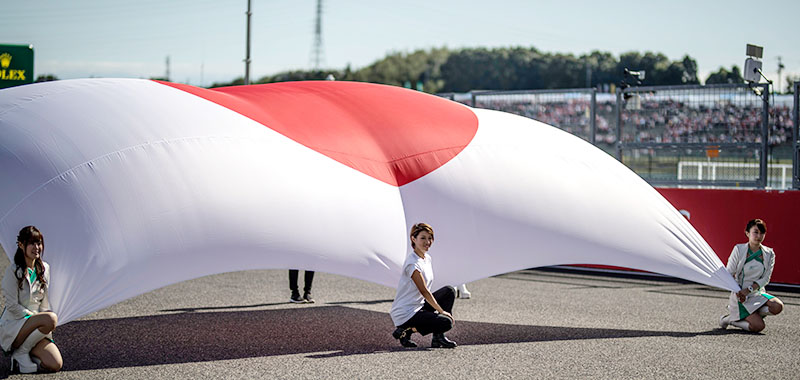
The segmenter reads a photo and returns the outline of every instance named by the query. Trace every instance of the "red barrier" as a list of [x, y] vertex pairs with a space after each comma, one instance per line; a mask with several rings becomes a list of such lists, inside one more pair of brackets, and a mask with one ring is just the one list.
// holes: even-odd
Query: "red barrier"
[[659, 188], [658, 190], [676, 209], [688, 211], [691, 223], [704, 238], [725, 264], [735, 244], [748, 242], [743, 230], [750, 219], [759, 218], [765, 221], [768, 230], [764, 244], [775, 249], [776, 259], [771, 282], [787, 284], [800, 284], [800, 240], [798, 234], [800, 211], [800, 191], [729, 190]]

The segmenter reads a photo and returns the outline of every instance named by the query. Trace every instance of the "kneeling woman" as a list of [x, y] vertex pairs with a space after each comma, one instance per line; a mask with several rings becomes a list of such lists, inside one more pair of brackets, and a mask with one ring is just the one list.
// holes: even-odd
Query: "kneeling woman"
[[41, 365], [44, 370], [57, 371], [62, 368], [62, 358], [60, 352], [52, 340], [52, 333], [57, 324], [57, 315], [49, 309], [48, 288], [50, 276], [49, 265], [41, 259], [44, 249], [43, 236], [35, 226], [27, 226], [21, 230], [17, 238], [18, 244], [13, 263], [9, 265], [2, 280], [2, 291], [5, 303], [5, 307], [0, 318], [0, 345], [5, 352], [13, 351], [11, 358], [12, 371], [17, 364], [21, 373], [36, 373]]
[[748, 239], [748, 243], [736, 244], [728, 260], [727, 269], [741, 287], [740, 291], [731, 293], [728, 308], [729, 314], [720, 317], [720, 327], [725, 329], [729, 324], [748, 331], [759, 332], [765, 328], [764, 318], [769, 315], [776, 315], [782, 312], [784, 304], [777, 298], [765, 292], [764, 287], [769, 283], [775, 262], [775, 254], [772, 249], [761, 244], [765, 240], [766, 224], [760, 219], [753, 219], [747, 223], [745, 233]]
[[413, 226], [410, 233], [411, 244], [413, 249], [404, 262], [402, 275], [397, 290], [396, 297], [392, 305], [390, 314], [394, 323], [398, 327], [392, 334], [405, 347], [417, 347], [416, 343], [409, 338], [415, 331], [423, 335], [433, 333], [431, 347], [455, 348], [457, 344], [445, 337], [444, 332], [449, 331], [455, 323], [451, 313], [455, 298], [455, 289], [450, 285], [431, 293], [430, 286], [433, 280], [433, 272], [431, 258], [428, 251], [434, 240], [434, 233], [432, 227], [424, 223], [420, 223]]

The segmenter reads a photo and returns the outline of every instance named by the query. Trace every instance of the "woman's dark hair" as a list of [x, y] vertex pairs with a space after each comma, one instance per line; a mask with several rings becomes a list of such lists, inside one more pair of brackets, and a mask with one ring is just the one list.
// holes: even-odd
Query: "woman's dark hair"
[[[434, 238], [434, 234], [433, 230], [431, 226], [425, 223], [418, 223], [414, 225], [413, 225], [411, 229], [410, 236], [416, 238], [419, 234], [420, 232], [424, 231], [428, 232], [431, 236], [431, 239], [433, 242]], [[415, 244], [414, 244], [413, 240], [411, 240], [412, 248], [415, 248]]]
[[22, 289], [22, 281], [25, 276], [27, 276], [27, 264], [25, 260], [25, 255], [23, 248], [30, 244], [41, 242], [43, 248], [39, 260], [34, 261], [34, 268], [36, 272], [36, 276], [43, 287], [47, 286], [46, 280], [44, 275], [45, 269], [41, 257], [44, 251], [44, 245], [43, 236], [39, 230], [34, 226], [26, 226], [20, 230], [16, 242], [21, 243], [22, 247], [18, 246], [14, 256], [14, 262], [16, 265], [15, 275], [17, 279], [19, 289]]
[[748, 222], [746, 226], [745, 232], [749, 232], [750, 230], [753, 226], [757, 226], [757, 227], [762, 234], [766, 233], [767, 229], [766, 225], [764, 221], [760, 219], [753, 219]]

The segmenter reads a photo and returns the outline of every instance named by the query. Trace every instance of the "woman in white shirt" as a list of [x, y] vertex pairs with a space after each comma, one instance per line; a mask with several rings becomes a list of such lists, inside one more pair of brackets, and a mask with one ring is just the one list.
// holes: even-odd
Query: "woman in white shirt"
[[41, 259], [44, 249], [43, 236], [35, 226], [27, 226], [22, 229], [17, 237], [18, 245], [13, 261], [8, 267], [2, 280], [2, 290], [5, 307], [0, 318], [0, 345], [6, 353], [13, 351], [11, 358], [11, 368], [18, 366], [21, 373], [36, 373], [40, 367], [51, 372], [60, 370], [63, 362], [60, 352], [52, 340], [52, 334], [57, 324], [57, 315], [50, 310], [48, 295], [50, 275], [49, 265]]
[[403, 265], [403, 271], [392, 306], [390, 314], [394, 323], [397, 327], [393, 335], [405, 347], [417, 347], [416, 343], [409, 338], [415, 332], [425, 335], [433, 333], [431, 347], [455, 348], [457, 344], [445, 337], [444, 332], [449, 331], [453, 327], [455, 322], [451, 313], [455, 298], [455, 288], [449, 285], [431, 293], [430, 286], [433, 281], [433, 273], [431, 256], [428, 251], [434, 240], [434, 233], [432, 227], [424, 223], [418, 223], [411, 227], [410, 237], [412, 250], [408, 255]]
[[727, 264], [727, 269], [741, 287], [740, 291], [731, 293], [728, 308], [729, 315], [723, 315], [720, 319], [720, 327], [724, 330], [729, 324], [748, 331], [759, 332], [765, 328], [764, 317], [781, 313], [784, 305], [779, 299], [765, 292], [764, 288], [770, 280], [775, 261], [775, 255], [772, 249], [761, 244], [765, 238], [766, 230], [766, 224], [760, 219], [752, 219], [746, 226], [745, 232], [749, 243], [738, 244], [734, 247]]

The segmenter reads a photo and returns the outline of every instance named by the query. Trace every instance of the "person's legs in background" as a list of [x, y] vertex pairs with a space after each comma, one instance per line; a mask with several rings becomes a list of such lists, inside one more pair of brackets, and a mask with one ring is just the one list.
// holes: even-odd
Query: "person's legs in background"
[[306, 270], [304, 276], [304, 293], [302, 298], [306, 302], [311, 303], [315, 302], [311, 295], [311, 290], [314, 276], [315, 272]]
[[471, 294], [467, 288], [466, 289], [466, 284], [461, 284], [456, 288], [457, 292], [457, 297], [463, 299], [469, 299], [471, 298]]
[[304, 303], [307, 301], [300, 296], [298, 288], [298, 278], [299, 270], [291, 269], [289, 271], [289, 285], [291, 291], [290, 302], [295, 303]]

